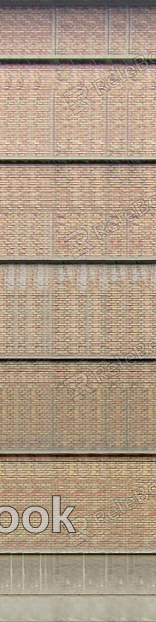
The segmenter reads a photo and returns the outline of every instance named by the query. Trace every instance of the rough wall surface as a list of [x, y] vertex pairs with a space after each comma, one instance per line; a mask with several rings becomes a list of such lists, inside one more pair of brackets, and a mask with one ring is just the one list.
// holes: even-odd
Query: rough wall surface
[[40, 64], [38, 68], [36, 65], [8, 66], [0, 65], [0, 71], [1, 91], [0, 96], [1, 118], [3, 126], [0, 149], [0, 158], [56, 158], [86, 158], [115, 157], [119, 158], [138, 157], [156, 157], [156, 111], [155, 88], [155, 65], [138, 64], [133, 73], [129, 65], [125, 66], [117, 64], [111, 67], [107, 65], [72, 65], [70, 62], [62, 66]]
[[5, 258], [21, 257], [25, 258], [47, 258], [56, 257], [77, 258], [113, 256], [147, 257], [154, 254], [156, 243], [156, 193], [155, 186], [156, 164], [117, 164], [113, 163], [101, 164], [58, 164], [51, 164], [20, 164], [0, 165], [0, 173], [1, 185], [0, 189], [1, 211], [0, 228], [1, 236], [0, 257]]
[[47, 1], [41, 2], [16, 2], [7, 0], [0, 12], [0, 23], [1, 55], [8, 56], [36, 55], [41, 57], [54, 55], [63, 56], [115, 55], [119, 56], [136, 55], [136, 58], [141, 55], [155, 54], [155, 37], [156, 33], [155, 18], [155, 5], [152, 0], [149, 7], [145, 1], [132, 0], [128, 3], [116, 0], [105, 3], [98, 1], [98, 5], [94, 2], [86, 0], [77, 4], [71, 2], [57, 1], [56, 4]]
[[[2, 453], [6, 450], [12, 452], [22, 451], [57, 452], [104, 452], [155, 452], [156, 382], [156, 362], [132, 361], [130, 352], [126, 361], [78, 361], [38, 361], [34, 362], [18, 361], [4, 361], [0, 363], [1, 432], [0, 449]], [[144, 356], [142, 344], [138, 344], [137, 355]], [[154, 342], [149, 345], [149, 352], [152, 356]]]
[[127, 595], [156, 595], [156, 556], [151, 554], [77, 554], [58, 554], [4, 554], [1, 556], [0, 573], [0, 594], [25, 594], [78, 595]]
[[[150, 61], [155, 57], [156, 5], [139, 0], [98, 2], [51, 2], [7, 0], [0, 4], [0, 183], [0, 330], [0, 414], [1, 418], [0, 459], [0, 504], [15, 506], [20, 516], [19, 528], [10, 535], [0, 534], [0, 620], [19, 622], [83, 622], [155, 621], [156, 597], [156, 529], [156, 448], [155, 439], [156, 399], [155, 384], [156, 362], [149, 359], [156, 357], [156, 280], [155, 263], [156, 222], [155, 162], [145, 160], [156, 157], [156, 67]], [[22, 513], [26, 507], [35, 504], [45, 507], [49, 513], [49, 527], [39, 535], [26, 532], [22, 525]], [[71, 516], [76, 532], [69, 535], [63, 525], [60, 534], [52, 533], [52, 494], [61, 495], [62, 511], [69, 504], [76, 506]], [[37, 260], [60, 260], [66, 258], [67, 264], [38, 264]], [[2, 528], [10, 524], [9, 513], [5, 512], [0, 518]], [[34, 528], [41, 522], [36, 511], [30, 518]], [[85, 58], [93, 57], [93, 62], [78, 63], [81, 56]], [[108, 258], [115, 260], [111, 265], [97, 262]], [[59, 158], [73, 158], [74, 162], [60, 162]], [[104, 57], [106, 62], [94, 62], [95, 57]], [[31, 159], [24, 163], [17, 162], [19, 158]], [[18, 64], [9, 64], [13, 56]], [[28, 266], [25, 260], [37, 262]], [[11, 262], [19, 259], [18, 267]], [[151, 257], [153, 265], [145, 263]], [[134, 262], [128, 266], [127, 257]], [[89, 264], [90, 258], [98, 263]]]
[[155, 338], [156, 330], [156, 267], [152, 264], [112, 265], [96, 264], [86, 265], [82, 263], [66, 265], [42, 265], [38, 264], [26, 265], [0, 264], [0, 290], [1, 294], [0, 309], [1, 332], [0, 341], [0, 356], [6, 358], [31, 357], [48, 358], [48, 356], [67, 357], [115, 357], [138, 356], [139, 348], [143, 349], [143, 356], [147, 358], [156, 355], [156, 342]]
[[[135, 551], [154, 552], [155, 548], [156, 494], [156, 458], [143, 456], [125, 457], [98, 457], [62, 456], [20, 457], [12, 456], [6, 458], [0, 457], [0, 471], [1, 475], [0, 494], [2, 506], [10, 505], [19, 512], [20, 522], [16, 530], [8, 535], [0, 534], [0, 542], [1, 550], [6, 551], [55, 552], [59, 551], [70, 552], [83, 551], [122, 552]], [[41, 533], [31, 533], [24, 528], [20, 518], [26, 508], [31, 506], [40, 506], [46, 509], [49, 515], [49, 526]], [[70, 518], [75, 529], [75, 533], [69, 533], [63, 524], [61, 528], [61, 533], [54, 533], [52, 517], [52, 495], [61, 495], [62, 512], [67, 506], [75, 506]], [[34, 510], [31, 520], [32, 527], [39, 527], [41, 520], [40, 515]], [[10, 515], [4, 513], [1, 520], [3, 526], [10, 526]]]

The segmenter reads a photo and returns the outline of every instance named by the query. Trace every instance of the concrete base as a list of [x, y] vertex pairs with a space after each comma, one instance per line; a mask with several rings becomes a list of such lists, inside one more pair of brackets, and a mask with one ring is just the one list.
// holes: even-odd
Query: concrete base
[[18, 555], [0, 554], [0, 622], [156, 622], [156, 555], [141, 554], [111, 555], [95, 554], [83, 555], [75, 554], [68, 555], [64, 554]]
[[156, 618], [156, 596], [90, 596], [57, 596], [40, 596], [42, 595], [30, 596], [26, 595], [14, 596], [0, 596], [0, 621], [11, 622], [67, 622], [101, 622], [155, 622]]

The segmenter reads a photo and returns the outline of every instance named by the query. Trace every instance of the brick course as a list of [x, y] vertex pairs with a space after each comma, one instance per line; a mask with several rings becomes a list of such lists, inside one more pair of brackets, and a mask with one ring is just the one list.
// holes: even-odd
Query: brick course
[[[0, 533], [0, 541], [1, 551], [30, 551], [34, 552], [81, 551], [93, 550], [110, 551], [134, 550], [151, 551], [155, 549], [155, 528], [156, 512], [155, 495], [156, 457], [150, 457], [94, 457], [47, 457], [29, 457], [25, 456], [20, 458], [12, 457], [0, 458], [0, 492], [1, 504], [10, 505], [16, 508], [20, 515], [26, 507], [37, 505], [44, 507], [49, 512], [50, 520], [48, 528], [41, 534], [32, 534], [25, 531], [20, 523], [18, 529], [7, 536]], [[51, 511], [52, 495], [61, 495], [62, 505], [62, 511], [69, 505], [75, 505], [75, 509], [71, 515], [71, 519], [76, 529], [76, 533], [69, 534], [63, 525], [60, 534], [52, 533]], [[39, 526], [41, 517], [35, 512], [31, 519], [33, 526]], [[1, 520], [3, 526], [7, 526], [10, 522], [9, 514], [4, 514]]]
[[155, 185], [156, 165], [139, 164], [130, 166], [125, 164], [92, 164], [89, 168], [88, 164], [26, 165], [28, 164], [10, 165], [0, 165], [1, 186], [0, 191], [1, 209], [0, 228], [1, 236], [0, 257], [20, 258], [53, 257], [68, 257], [75, 258], [91, 256], [96, 258], [102, 256], [151, 256], [155, 254], [156, 240], [156, 198]]
[[0, 290], [1, 294], [0, 315], [1, 327], [0, 350], [0, 356], [5, 358], [22, 356], [26, 358], [33, 357], [45, 358], [49, 356], [68, 357], [122, 357], [129, 355], [136, 357], [137, 348], [142, 345], [145, 357], [151, 357], [150, 342], [154, 342], [152, 353], [156, 354], [155, 336], [156, 324], [155, 306], [156, 298], [156, 274], [155, 265], [97, 265], [32, 265], [6, 265], [0, 264]]
[[40, 63], [39, 67], [34, 65], [0, 66], [0, 74], [1, 88], [0, 99], [2, 130], [0, 152], [0, 157], [50, 158], [54, 157], [67, 158], [134, 157], [156, 157], [156, 111], [155, 88], [155, 66], [151, 65], [124, 66], [119, 64], [112, 65], [74, 65], [71, 69], [71, 64], [50, 66]]
[[[0, 451], [31, 451], [50, 452], [73, 451], [88, 452], [101, 451], [106, 452], [155, 451], [156, 417], [156, 362], [132, 361], [88, 362], [46, 362], [0, 362], [1, 433]], [[138, 348], [137, 354], [141, 354], [141, 349]], [[153, 353], [152, 345], [149, 353]]]
[[5, 6], [0, 11], [0, 25], [1, 55], [11, 56], [34, 55], [40, 56], [53, 54], [74, 56], [89, 55], [115, 55], [124, 56], [129, 54], [134, 55], [149, 55], [155, 52], [156, 18], [156, 9], [153, 1], [149, 7], [147, 2], [131, 1], [129, 3], [113, 0], [113, 3], [91, 2], [79, 2], [76, 8], [72, 2], [62, 2], [57, 1], [54, 10], [52, 2], [32, 2], [20, 2], [5, 2]]

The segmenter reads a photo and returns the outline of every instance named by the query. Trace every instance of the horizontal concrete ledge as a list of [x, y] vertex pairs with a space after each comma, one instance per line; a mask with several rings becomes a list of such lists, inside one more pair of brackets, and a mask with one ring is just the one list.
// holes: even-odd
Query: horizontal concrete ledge
[[105, 64], [114, 63], [127, 64], [131, 63], [135, 64], [140, 63], [145, 65], [148, 64], [156, 64], [156, 56], [152, 55], [143, 56], [145, 55], [123, 55], [125, 56], [117, 55], [104, 55], [106, 56], [97, 55], [91, 56], [93, 55], [76, 55], [72, 56], [68, 55], [48, 55], [40, 56], [30, 55], [18, 56], [20, 55], [6, 56], [2, 55], [0, 58], [0, 62], [6, 64], [13, 63], [17, 64], [18, 63], [22, 64], [25, 63], [36, 63], [34, 64], [47, 63], [56, 64], [67, 63], [71, 64], [76, 63], [82, 63], [92, 64], [96, 63]]
[[42, 257], [38, 256], [34, 257], [15, 257], [9, 256], [11, 257], [0, 257], [0, 264], [53, 264], [115, 264], [156, 264], [156, 256], [147, 256], [149, 257], [141, 256], [108, 256], [100, 257], [87, 256], [78, 257], [64, 256]]
[[70, 163], [79, 165], [80, 164], [112, 164], [132, 164], [130, 163], [139, 164], [156, 164], [156, 156], [146, 157], [137, 157], [139, 156], [133, 157], [127, 156], [122, 157], [122, 156], [118, 157], [114, 156], [112, 157], [106, 156], [108, 157], [94, 157], [90, 156], [82, 157], [65, 157], [57, 156], [53, 155], [52, 157], [41, 157], [37, 156], [33, 157], [11, 157], [7, 156], [3, 157], [0, 157], [0, 164], [34, 164], [65, 164], [65, 165]]
[[156, 618], [156, 596], [130, 596], [126, 595], [122, 596], [65, 596], [61, 595], [57, 596], [0, 596], [0, 622], [66, 622], [67, 620], [71, 622], [122, 622], [155, 622]]
[[107, 456], [116, 455], [123, 455], [128, 457], [137, 455], [142, 456], [147, 455], [151, 456], [156, 455], [156, 447], [154, 448], [143, 449], [142, 447], [138, 448], [134, 448], [128, 447], [124, 449], [120, 447], [112, 448], [114, 447], [108, 447], [101, 449], [90, 449], [89, 447], [76, 449], [66, 448], [67, 449], [61, 448], [56, 447], [51, 449], [52, 450], [43, 448], [41, 449], [36, 449], [34, 446], [34, 449], [24, 448], [25, 449], [20, 448], [12, 450], [8, 448], [6, 454], [6, 448], [0, 449], [0, 456], [11, 456], [15, 455], [21, 456], [25, 455], [38, 456], [42, 455], [50, 456], [59, 456], [63, 455], [65, 457], [70, 455], [77, 456], [81, 456], [85, 455], [87, 457], [95, 455], [98, 456], [102, 456], [109, 455]]
[[122, 362], [126, 364], [124, 365], [129, 365], [129, 363], [137, 363], [141, 361], [145, 363], [148, 362], [152, 362], [156, 361], [156, 356], [143, 356], [133, 357], [128, 355], [124, 357], [120, 356], [94, 356], [90, 355], [86, 356], [73, 356], [75, 355], [67, 356], [41, 356], [37, 356], [32, 355], [28, 356], [13, 356], [8, 354], [5, 356], [0, 355], [0, 362], [7, 361], [45, 361], [91, 361], [95, 362], [102, 361], [111, 362], [116, 364]]
[[99, 556], [108, 554], [109, 555], [119, 555], [123, 554], [130, 555], [156, 555], [156, 549], [128, 549], [104, 549], [83, 549], [76, 547], [76, 550], [71, 548], [63, 550], [61, 549], [52, 549], [48, 550], [43, 549], [41, 552], [41, 549], [32, 550], [23, 549], [25, 550], [18, 549], [9, 551], [5, 549], [0, 549], [0, 555], [39, 555], [72, 555], [93, 555], [95, 554]]

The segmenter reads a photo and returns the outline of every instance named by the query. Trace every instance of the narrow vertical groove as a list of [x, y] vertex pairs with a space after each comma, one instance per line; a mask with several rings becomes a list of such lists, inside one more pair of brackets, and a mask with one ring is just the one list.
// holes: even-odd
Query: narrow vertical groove
[[[90, 349], [90, 298], [89, 285], [88, 288], [86, 283], [87, 290], [86, 297], [86, 303], [87, 311], [86, 316], [87, 314], [86, 331], [87, 341], [86, 345], [86, 349], [87, 355], [89, 355]], [[86, 274], [86, 280], [90, 281], [89, 280], [89, 275]]]
[[[53, 558], [52, 571], [52, 582], [54, 588], [55, 585], [56, 569], [56, 556], [57, 555], [53, 554]], [[55, 587], [54, 590], [55, 592]]]
[[104, 3], [105, 17], [105, 29], [106, 45], [106, 54], [108, 57], [109, 53], [109, 0], [107, 0], [107, 4]]
[[18, 320], [19, 316], [18, 309], [19, 305], [18, 288], [18, 282], [16, 283], [15, 281], [14, 285], [15, 291], [15, 295], [13, 307], [13, 322], [14, 330], [13, 328], [14, 336], [12, 347], [13, 351], [13, 356], [17, 357], [18, 356], [19, 346], [19, 342], [18, 338], [19, 332], [19, 322]]
[[52, 388], [50, 392], [50, 398], [51, 402], [50, 407], [51, 405], [50, 412], [50, 423], [51, 421], [50, 430], [49, 443], [50, 451], [54, 448], [55, 450], [55, 429], [54, 425], [55, 421], [55, 408], [54, 393], [54, 389]]
[[126, 401], [125, 408], [126, 415], [125, 418], [125, 439], [126, 449], [128, 448], [128, 444], [129, 426], [129, 390], [127, 386], [125, 389], [125, 403]]
[[125, 218], [126, 224], [126, 256], [129, 255], [129, 222], [128, 218]]
[[25, 583], [24, 568], [24, 552], [22, 555], [22, 591], [24, 594]]
[[126, 155], [128, 158], [129, 148], [129, 91], [127, 91], [126, 102]]
[[53, 1], [51, 12], [52, 22], [52, 39], [51, 52], [52, 56], [56, 57], [56, 9], [55, 0], [51, 0]]
[[55, 230], [55, 213], [53, 209], [52, 214], [52, 218], [50, 214], [50, 245], [49, 243], [50, 249], [50, 254], [52, 257], [54, 253], [55, 255], [55, 234], [54, 236]]
[[55, 354], [54, 345], [54, 329], [53, 331], [54, 323], [54, 314], [53, 303], [53, 299], [54, 289], [53, 291], [54, 286], [53, 279], [52, 282], [52, 286], [51, 288], [49, 302], [50, 300], [50, 316], [51, 314], [50, 321], [50, 333], [51, 337], [50, 354], [51, 352], [50, 356], [53, 356], [54, 352]]
[[106, 586], [107, 588], [108, 582], [108, 555], [106, 552], [105, 559], [105, 574]]
[[85, 593], [85, 573], [86, 575], [85, 568], [85, 561], [86, 557], [84, 553], [82, 555], [82, 570], [83, 586], [83, 593]]
[[108, 93], [106, 89], [105, 109], [105, 115], [106, 113], [105, 125], [106, 137], [105, 146], [105, 153], [107, 158], [108, 152]]
[[106, 449], [107, 447], [107, 390], [106, 388], [105, 394], [105, 398], [103, 402], [104, 404], [105, 411], [104, 415], [105, 427], [105, 437], [104, 442]]
[[10, 556], [10, 590], [12, 594], [13, 588], [13, 568], [12, 557], [12, 553]]
[[28, 357], [29, 349], [29, 311], [30, 307], [29, 302], [29, 290], [26, 290], [26, 298], [25, 313], [25, 317], [26, 335], [26, 353]]
[[55, 92], [53, 92], [52, 107], [52, 144], [51, 148], [52, 150], [52, 157], [55, 157]]
[[53, 336], [53, 302], [52, 300], [53, 294], [51, 290], [51, 288], [49, 292], [48, 303], [48, 314], [49, 332], [49, 347], [48, 345], [49, 356], [52, 356], [52, 352]]
[[44, 592], [46, 593], [48, 590], [47, 573], [47, 555], [45, 552], [44, 557]]
[[127, 0], [126, 13], [126, 55], [130, 56], [130, 7], [129, 0]]
[[[15, 414], [15, 416], [18, 411], [18, 387], [16, 386], [14, 387], [13, 398], [14, 404]], [[16, 430], [15, 432], [17, 440], [19, 438], [20, 438], [19, 426], [20, 418], [21, 417], [16, 417], [15, 422], [15, 426]]]
[[43, 591], [43, 587], [42, 578], [42, 554], [40, 554], [39, 557], [39, 564], [40, 568], [39, 573], [39, 577], [40, 585], [39, 583], [40, 593], [44, 592]]
[[42, 312], [43, 332], [43, 337], [42, 336], [41, 339], [43, 338], [44, 341], [44, 345], [42, 346], [42, 350], [44, 350], [44, 356], [46, 356], [49, 340], [49, 334], [48, 309], [46, 287], [46, 274], [44, 269], [43, 271], [43, 273], [42, 278], [43, 276], [42, 286], [44, 291], [43, 296], [43, 307]]

